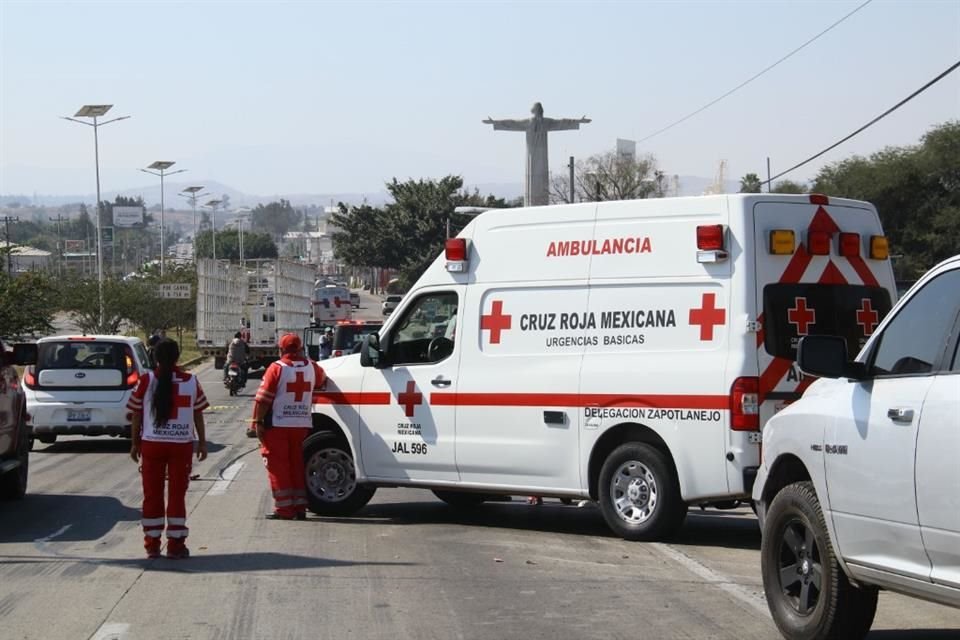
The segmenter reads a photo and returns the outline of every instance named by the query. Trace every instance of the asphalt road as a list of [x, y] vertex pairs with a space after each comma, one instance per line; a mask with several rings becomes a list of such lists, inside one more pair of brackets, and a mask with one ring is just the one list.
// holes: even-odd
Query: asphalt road
[[[265, 474], [253, 442], [242, 434], [254, 391], [251, 385], [240, 398], [229, 398], [208, 364], [197, 369], [213, 406], [207, 415], [211, 457], [196, 466], [188, 495], [190, 560], [144, 559], [139, 524], [140, 484], [136, 465], [127, 457], [127, 441], [104, 438], [64, 438], [50, 446], [38, 444], [32, 455], [28, 497], [17, 503], [0, 503], [0, 638], [10, 639], [153, 639], [338, 638], [617, 639], [706, 638], [746, 640], [778, 637], [767, 613], [759, 582], [759, 531], [750, 511], [692, 512], [679, 537], [668, 544], [627, 543], [610, 535], [595, 507], [564, 506], [552, 500], [537, 508], [519, 501], [489, 504], [459, 516], [425, 490], [383, 489], [357, 517], [289, 522], [263, 520], [271, 505]], [[884, 593], [871, 639], [960, 638], [960, 611]]]

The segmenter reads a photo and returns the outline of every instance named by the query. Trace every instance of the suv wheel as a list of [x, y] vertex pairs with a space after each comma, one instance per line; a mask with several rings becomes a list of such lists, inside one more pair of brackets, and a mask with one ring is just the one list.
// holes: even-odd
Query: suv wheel
[[764, 525], [761, 552], [761, 568], [767, 602], [775, 623], [783, 635], [791, 640], [861, 639], [869, 632], [876, 611], [878, 592], [876, 588], [857, 588], [852, 585], [839, 565], [829, 537], [822, 511], [812, 483], [808, 481], [791, 484], [780, 491], [771, 503]]
[[29, 468], [29, 453], [31, 446], [31, 442], [26, 425], [21, 422], [18, 432], [17, 458], [21, 464], [12, 471], [0, 476], [0, 499], [7, 500], [17, 500], [23, 498], [26, 492]]
[[357, 483], [354, 461], [349, 446], [341, 439], [328, 432], [320, 432], [310, 436], [304, 441], [303, 450], [305, 466], [307, 497], [310, 510], [317, 515], [326, 516], [336, 516], [351, 515], [366, 505], [375, 493], [375, 488], [365, 486]]
[[647, 541], [663, 539], [675, 533], [685, 519], [687, 507], [681, 498], [678, 480], [665, 454], [648, 444], [632, 442], [619, 446], [607, 458], [600, 472], [598, 489], [601, 511], [608, 525], [612, 530], [625, 539], [633, 541]]

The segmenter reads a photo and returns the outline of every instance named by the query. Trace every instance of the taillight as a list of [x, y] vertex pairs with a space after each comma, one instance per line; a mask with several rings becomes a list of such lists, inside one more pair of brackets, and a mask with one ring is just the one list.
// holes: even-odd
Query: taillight
[[860, 257], [860, 235], [857, 233], [850, 233], [844, 232], [839, 234], [839, 243], [840, 255], [844, 257]]
[[131, 388], [135, 386], [139, 380], [139, 376], [138, 372], [134, 370], [134, 371], [129, 374], [126, 379], [126, 385]]
[[139, 379], [139, 374], [134, 363], [134, 355], [131, 347], [128, 344], [125, 348], [125, 361], [126, 367], [129, 373], [126, 378], [126, 384], [128, 388], [134, 387], [137, 383]]
[[23, 383], [27, 388], [34, 389], [38, 386], [36, 376], [34, 372], [33, 366], [30, 366], [25, 369], [23, 379]]
[[829, 255], [830, 251], [830, 244], [831, 234], [826, 231], [808, 231], [807, 246], [808, 252], [812, 255]]
[[755, 431], [759, 429], [759, 377], [740, 377], [735, 380], [731, 388], [730, 395], [731, 429], [735, 431]]
[[332, 357], [338, 357], [343, 355], [343, 351], [341, 350], [336, 350], [332, 352]]

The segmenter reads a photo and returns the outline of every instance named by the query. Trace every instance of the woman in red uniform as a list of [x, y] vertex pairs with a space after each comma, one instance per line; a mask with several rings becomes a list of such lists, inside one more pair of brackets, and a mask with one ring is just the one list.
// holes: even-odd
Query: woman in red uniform
[[[131, 458], [140, 463], [143, 489], [142, 521], [145, 549], [149, 558], [160, 557], [161, 539], [166, 521], [167, 558], [188, 558], [185, 496], [192, 464], [194, 431], [198, 439], [197, 458], [202, 461], [207, 457], [203, 412], [209, 405], [197, 378], [176, 366], [179, 355], [179, 346], [174, 340], [164, 339], [157, 343], [154, 351], [157, 368], [140, 378], [128, 404], [133, 414]], [[168, 482], [168, 497], [165, 510], [164, 499], [165, 477]]]

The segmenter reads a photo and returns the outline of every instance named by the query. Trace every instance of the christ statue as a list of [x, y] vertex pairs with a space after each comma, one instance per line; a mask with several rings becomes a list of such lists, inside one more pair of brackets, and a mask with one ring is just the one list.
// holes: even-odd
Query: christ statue
[[536, 102], [531, 109], [532, 117], [520, 120], [513, 119], [495, 120], [488, 117], [483, 123], [493, 125], [494, 130], [515, 131], [522, 131], [526, 133], [526, 147], [527, 153], [524, 200], [524, 206], [549, 205], [548, 132], [563, 130], [578, 130], [581, 124], [591, 123], [590, 119], [583, 117], [579, 119], [564, 119], [544, 118], [541, 102]]

